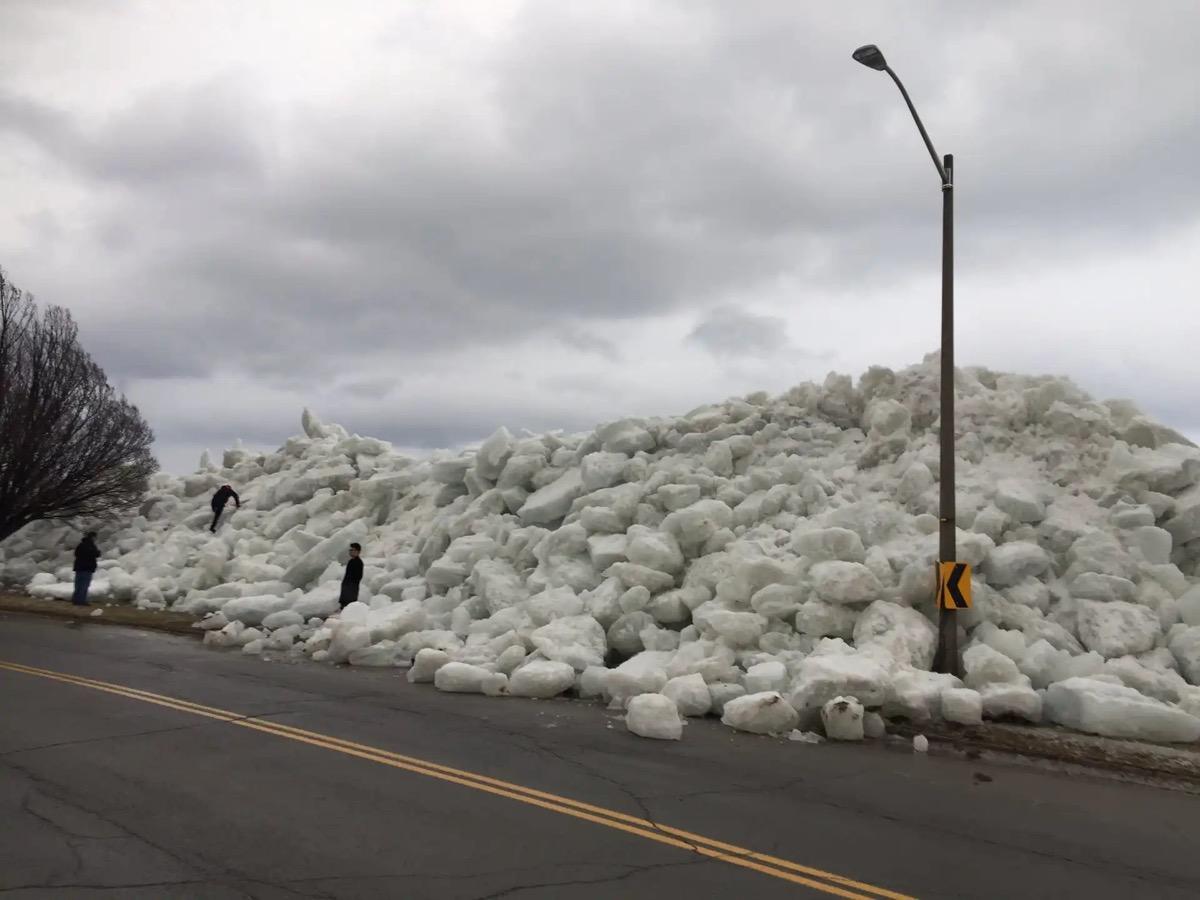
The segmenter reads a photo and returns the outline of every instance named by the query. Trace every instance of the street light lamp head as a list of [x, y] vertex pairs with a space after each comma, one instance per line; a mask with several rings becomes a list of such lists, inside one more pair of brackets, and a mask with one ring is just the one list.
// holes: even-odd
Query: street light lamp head
[[857, 48], [852, 55], [854, 60], [868, 67], [879, 71], [883, 71], [887, 69], [887, 63], [882, 53], [876, 45], [870, 44]]

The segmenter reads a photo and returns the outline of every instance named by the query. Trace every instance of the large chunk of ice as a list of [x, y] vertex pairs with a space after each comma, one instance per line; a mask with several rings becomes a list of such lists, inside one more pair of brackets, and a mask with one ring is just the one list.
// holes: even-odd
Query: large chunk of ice
[[1105, 602], [1081, 601], [1078, 605], [1078, 630], [1080, 639], [1085, 646], [1107, 658], [1112, 658], [1143, 652], [1152, 648], [1161, 632], [1161, 624], [1156, 614], [1149, 608], [1125, 602]]
[[530, 639], [534, 647], [541, 651], [548, 659], [568, 664], [581, 673], [589, 666], [602, 665], [607, 648], [604, 629], [591, 615], [578, 615], [559, 618], [532, 632]]
[[723, 723], [737, 730], [761, 734], [783, 734], [795, 729], [800, 719], [796, 711], [783, 697], [779, 692], [768, 691], [735, 698], [725, 703], [722, 718]]
[[975, 644], [967, 649], [963, 655], [965, 674], [965, 682], [968, 687], [979, 689], [988, 684], [1013, 684], [1021, 682], [1022, 676], [1015, 662], [1009, 657], [985, 644]]
[[298, 588], [306, 587], [317, 578], [331, 563], [347, 554], [350, 543], [363, 543], [367, 541], [368, 527], [366, 520], [358, 519], [345, 526], [308, 551], [282, 574], [282, 580]]
[[852, 636], [859, 612], [856, 608], [827, 603], [821, 600], [811, 599], [802, 604], [795, 617], [795, 627], [798, 632], [815, 638], [826, 637], [848, 638]]
[[595, 452], [584, 456], [581, 462], [581, 476], [584, 492], [590, 492], [610, 487], [622, 480], [625, 468], [629, 461], [628, 457], [625, 453]]
[[509, 680], [509, 691], [514, 697], [549, 698], [563, 693], [574, 686], [576, 670], [565, 662], [535, 659], [528, 662], [513, 672]]
[[649, 451], [655, 448], [655, 439], [640, 421], [633, 419], [624, 419], [603, 426], [596, 432], [604, 451], [631, 455], [641, 450]]
[[1015, 717], [1034, 723], [1041, 721], [1042, 709], [1042, 696], [1028, 684], [1028, 679], [1023, 679], [1023, 683], [988, 683], [979, 688], [984, 717], [992, 718]]
[[550, 524], [561, 520], [570, 509], [573, 501], [584, 493], [585, 489], [580, 470], [573, 468], [563, 474], [553, 482], [541, 488], [528, 497], [517, 513], [522, 522], [528, 524]]
[[683, 723], [673, 701], [664, 695], [655, 693], [643, 693], [634, 697], [629, 701], [626, 714], [626, 724], [629, 731], [641, 737], [666, 740], [680, 740]]
[[1030, 576], [1040, 576], [1051, 567], [1052, 561], [1047, 551], [1033, 542], [1017, 541], [998, 546], [989, 553], [984, 568], [990, 585], [998, 587], [1013, 585]]
[[941, 698], [942, 708], [942, 716], [946, 721], [966, 725], [982, 725], [982, 714], [983, 708], [981, 696], [977, 691], [965, 688], [948, 688], [942, 692]]
[[847, 604], [868, 603], [878, 598], [882, 588], [875, 574], [862, 563], [832, 560], [817, 563], [810, 570], [813, 587], [819, 599], [832, 603]]
[[666, 668], [675, 653], [667, 651], [643, 651], [627, 660], [616, 668], [608, 671], [605, 681], [605, 691], [614, 703], [621, 705], [637, 694], [660, 692], [668, 680]]
[[861, 650], [871, 645], [886, 650], [897, 662], [921, 668], [928, 669], [932, 664], [937, 642], [937, 634], [935, 626], [917, 610], [881, 600], [871, 604], [858, 619], [854, 627], [853, 634], [855, 645]]
[[1145, 696], [1134, 689], [1097, 678], [1073, 678], [1050, 685], [1044, 697], [1045, 716], [1051, 721], [1079, 730], [1111, 737], [1164, 742], [1194, 742], [1200, 739], [1200, 719], [1181, 710]]
[[679, 715], [689, 717], [706, 715], [711, 707], [711, 698], [709, 689], [702, 676], [698, 674], [674, 677], [668, 681], [661, 691], [663, 695], [669, 697], [676, 705]]
[[743, 680], [747, 693], [759, 693], [769, 691], [782, 692], [787, 688], [788, 676], [786, 666], [778, 660], [769, 660], [752, 666], [747, 670]]
[[683, 554], [674, 535], [635, 525], [629, 529], [626, 556], [630, 562], [655, 570], [672, 574], [679, 572], [684, 564]]
[[1192, 685], [1200, 684], [1200, 626], [1177, 626], [1172, 632], [1168, 645], [1170, 651], [1177, 660], [1180, 670]]
[[862, 706], [854, 697], [835, 697], [822, 706], [821, 717], [826, 737], [832, 740], [851, 741], [861, 741], [864, 736], [864, 711]]
[[884, 715], [901, 716], [914, 721], [924, 721], [937, 717], [940, 711], [942, 696], [946, 690], [961, 687], [961, 682], [955, 675], [930, 672], [908, 667], [903, 667], [894, 673], [883, 708]]
[[407, 672], [407, 681], [414, 683], [426, 683], [433, 682], [437, 671], [451, 661], [449, 654], [439, 649], [426, 648], [418, 651], [415, 657], [413, 664]]
[[833, 560], [861, 563], [865, 561], [865, 550], [861, 537], [855, 532], [847, 528], [834, 527], [828, 528], [798, 531], [792, 536], [791, 545], [797, 554], [808, 557], [814, 562]]
[[1024, 523], [1037, 523], [1045, 517], [1045, 503], [1039, 495], [1038, 484], [1014, 479], [1002, 479], [997, 484], [993, 501], [998, 508], [1008, 514], [1014, 521]]
[[851, 652], [846, 654], [812, 655], [802, 662], [790, 690], [789, 701], [794, 708], [801, 710], [820, 707], [836, 696], [853, 696], [869, 708], [883, 704], [891, 678], [879, 661], [868, 656]]

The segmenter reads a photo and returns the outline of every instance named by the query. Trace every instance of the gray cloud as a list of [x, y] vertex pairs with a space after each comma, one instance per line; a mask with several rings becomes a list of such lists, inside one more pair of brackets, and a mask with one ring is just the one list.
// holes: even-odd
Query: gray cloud
[[[13, 63], [0, 78], [0, 130], [31, 194], [0, 230], [0, 258], [18, 283], [77, 311], [88, 346], [122, 384], [189, 381], [193, 395], [227, 371], [296, 396], [337, 380], [354, 401], [399, 403], [412, 413], [401, 422], [374, 415], [367, 424], [416, 445], [467, 440], [499, 422], [578, 425], [588, 417], [535, 391], [482, 407], [439, 399], [442, 414], [408, 393], [411, 372], [448, 354], [526, 341], [588, 357], [598, 369], [534, 372], [549, 394], [603, 390], [601, 371], [646, 364], [653, 352], [629, 353], [629, 337], [675, 316], [698, 322], [675, 354], [697, 346], [721, 358], [738, 386], [757, 374], [739, 359], [749, 352], [802, 358], [783, 337], [791, 319], [765, 299], [802, 284], [793, 311], [805, 320], [804, 341], [830, 317], [868, 317], [916, 279], [937, 275], [940, 191], [912, 123], [889, 79], [850, 62], [856, 44], [878, 40], [908, 85], [939, 148], [958, 157], [959, 262], [963, 291], [1040, 267], [1078, 267], [1179, 234], [1198, 218], [1200, 182], [1189, 175], [1200, 134], [1200, 94], [1189, 42], [1200, 13], [1183, 0], [1138, 9], [1114, 2], [975, 6], [942, 2], [916, 13], [879, 2], [837, 11], [753, 0], [736, 7], [720, 2], [588, 6], [529, 2], [488, 39], [462, 33], [447, 10], [411, 11], [361, 25], [367, 6], [348, 9], [362, 33], [353, 55], [312, 61], [313, 90], [283, 95], [251, 58], [211, 62], [202, 50], [181, 54], [177, 68], [139, 72], [97, 91], [94, 107], [36, 75], [40, 47], [71, 48], [144, 27], [149, 40], [180, 41], [180, 25], [140, 7], [98, 18], [85, 4], [15, 4], [0, 49]], [[171, 417], [164, 433], [176, 443], [214, 434], [210, 425]], [[259, 408], [246, 416], [264, 436], [285, 425]], [[1110, 386], [1110, 371], [1084, 357], [1082, 380]], [[1178, 398], [1157, 406], [1172, 418], [1191, 415]], [[1186, 397], [1182, 381], [1168, 373], [1162, 388]], [[834, 360], [809, 353], [807, 376]], [[837, 361], [861, 368], [873, 361], [840, 354]], [[526, 351], [517, 369], [544, 365]]]
[[716, 356], [753, 356], [776, 353], [788, 347], [785, 321], [782, 317], [758, 315], [725, 307], [714, 310], [688, 334], [688, 340], [702, 347]]

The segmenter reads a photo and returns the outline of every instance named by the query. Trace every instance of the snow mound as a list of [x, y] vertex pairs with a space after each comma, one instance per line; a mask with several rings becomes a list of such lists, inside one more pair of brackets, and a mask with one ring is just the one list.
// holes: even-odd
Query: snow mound
[[[1065, 379], [960, 369], [956, 381], [961, 428], [957, 493], [959, 558], [973, 564], [975, 607], [958, 617], [966, 633], [965, 682], [928, 674], [937, 637], [932, 601], [938, 506], [938, 366], [934, 357], [901, 372], [875, 367], [856, 381], [838, 374], [773, 397], [753, 393], [671, 417], [619, 420], [578, 435], [495, 432], [476, 449], [415, 459], [304, 412], [301, 432], [271, 454], [238, 449], [203, 460], [194, 475], [156, 475], [139, 510], [120, 522], [95, 523], [103, 553], [91, 597], [202, 615], [205, 645], [354, 665], [409, 667], [408, 679], [447, 691], [542, 697], [570, 694], [599, 697], [640, 721], [679, 722], [682, 716], [717, 715], [733, 728], [774, 733], [813, 729], [822, 716], [859, 706], [873, 729], [875, 714], [968, 723], [1010, 717], [1156, 740], [1188, 740], [1200, 699], [1200, 450], [1122, 401], [1096, 402]], [[50, 600], [70, 598], [76, 529], [37, 522], [0, 543], [0, 580]], [[349, 542], [364, 546], [360, 601], [339, 610], [338, 587]], [[226, 481], [242, 495], [215, 536], [208, 532], [208, 497]]]

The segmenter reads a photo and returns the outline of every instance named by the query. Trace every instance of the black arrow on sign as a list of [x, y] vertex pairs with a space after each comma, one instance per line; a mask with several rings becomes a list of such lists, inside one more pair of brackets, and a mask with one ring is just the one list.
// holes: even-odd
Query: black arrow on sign
[[960, 582], [966, 571], [966, 564], [959, 563], [954, 565], [952, 572], [946, 584], [946, 592], [951, 602], [946, 605], [950, 608], [961, 609], [969, 608], [969, 604], [961, 591]]

